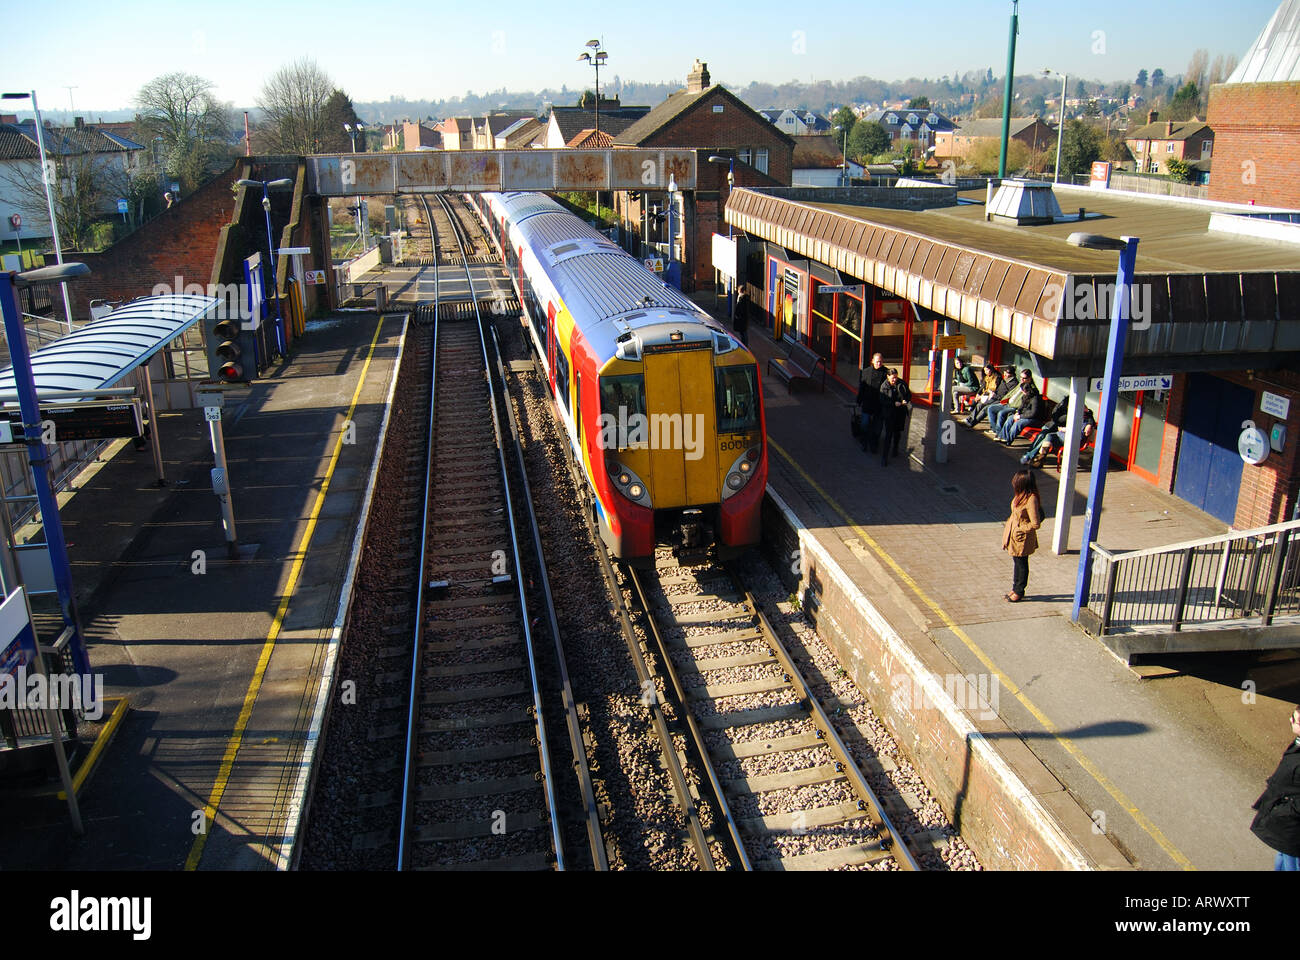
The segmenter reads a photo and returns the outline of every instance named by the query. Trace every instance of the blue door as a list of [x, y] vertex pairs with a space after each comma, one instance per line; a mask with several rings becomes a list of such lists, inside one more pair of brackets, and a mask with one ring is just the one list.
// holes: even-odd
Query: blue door
[[1254, 408], [1254, 396], [1248, 389], [1208, 374], [1189, 374], [1187, 380], [1188, 395], [1183, 421], [1175, 482], [1176, 495], [1228, 524], [1234, 522], [1243, 467], [1237, 444], [1243, 422], [1250, 419]]

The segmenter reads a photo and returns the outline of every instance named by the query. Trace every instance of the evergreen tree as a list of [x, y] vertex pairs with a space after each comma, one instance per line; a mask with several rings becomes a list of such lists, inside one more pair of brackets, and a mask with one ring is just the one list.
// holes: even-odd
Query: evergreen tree
[[1148, 73], [1146, 69], [1141, 69], [1138, 74], [1136, 80], [1136, 85], [1140, 90], [1144, 90], [1147, 86], [1148, 80]]

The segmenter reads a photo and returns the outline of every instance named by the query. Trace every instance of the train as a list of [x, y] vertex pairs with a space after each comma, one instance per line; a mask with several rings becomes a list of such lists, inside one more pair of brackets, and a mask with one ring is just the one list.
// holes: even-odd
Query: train
[[554, 407], [586, 486], [584, 493], [605, 545], [614, 559], [636, 566], [652, 566], [657, 546], [671, 546], [681, 562], [700, 562], [711, 552], [724, 560], [759, 542], [762, 501], [769, 471], [760, 369], [753, 354], [731, 332], [642, 263], [544, 193], [483, 193], [470, 198], [509, 272], [521, 306], [525, 328], [545, 372]]

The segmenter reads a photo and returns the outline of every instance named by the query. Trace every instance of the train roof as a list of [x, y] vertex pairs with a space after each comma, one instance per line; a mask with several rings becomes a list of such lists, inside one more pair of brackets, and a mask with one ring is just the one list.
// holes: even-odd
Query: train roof
[[681, 292], [665, 282], [612, 241], [549, 198], [534, 194], [501, 194], [500, 204], [528, 243], [589, 343], [601, 358], [613, 357], [620, 337], [633, 332], [644, 347], [712, 341], [715, 333], [728, 332]]

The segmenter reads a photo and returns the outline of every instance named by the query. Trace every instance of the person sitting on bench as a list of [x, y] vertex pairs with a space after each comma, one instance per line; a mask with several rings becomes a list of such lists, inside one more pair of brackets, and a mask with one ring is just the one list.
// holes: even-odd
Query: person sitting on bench
[[[1069, 400], [1068, 396], [1060, 401], [1054, 411], [1051, 419], [1044, 427], [1020, 462], [1028, 466], [1041, 466], [1053, 453], [1065, 445], [1065, 429], [1069, 408]], [[1095, 418], [1091, 410], [1085, 406], [1083, 416], [1082, 438], [1085, 439], [1091, 436], [1096, 427]]]
[[954, 357], [955, 370], [954, 377], [954, 402], [956, 406], [955, 412], [960, 409], [960, 401], [963, 396], [971, 396], [980, 393], [982, 384], [976, 368], [961, 357]]
[[1024, 428], [1031, 426], [1038, 427], [1047, 420], [1045, 400], [1033, 382], [1031, 374], [1026, 370], [1021, 382], [1021, 398], [1014, 412], [1001, 418], [996, 427], [998, 438], [1009, 446]]
[[1015, 379], [1015, 367], [1006, 367], [1001, 372], [1001, 379], [997, 386], [989, 396], [977, 404], [974, 410], [962, 421], [968, 426], [973, 427], [988, 415], [990, 408], [1001, 403], [1010, 391], [1016, 386]]

